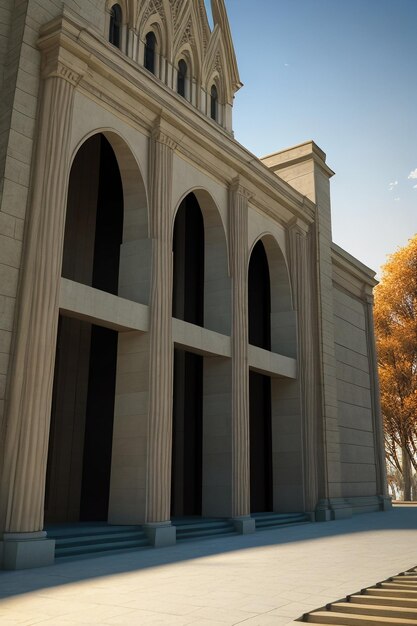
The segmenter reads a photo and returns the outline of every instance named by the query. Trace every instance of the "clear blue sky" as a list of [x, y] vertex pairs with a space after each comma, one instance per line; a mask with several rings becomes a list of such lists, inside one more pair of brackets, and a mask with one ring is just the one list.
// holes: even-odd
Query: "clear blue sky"
[[[236, 139], [257, 155], [261, 156], [312, 139], [326, 152], [328, 164], [336, 173], [331, 182], [332, 194], [333, 240], [378, 272], [387, 255], [406, 243], [417, 231], [417, 0], [256, 0], [226, 0], [243, 88], [237, 93], [234, 110], [234, 127]], [[415, 178], [407, 178], [415, 170]]]

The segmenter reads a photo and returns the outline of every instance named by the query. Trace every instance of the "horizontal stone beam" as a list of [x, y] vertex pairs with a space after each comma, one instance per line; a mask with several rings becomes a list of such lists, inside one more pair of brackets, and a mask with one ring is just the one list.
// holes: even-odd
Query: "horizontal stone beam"
[[173, 328], [172, 326], [173, 340], [177, 348], [180, 347], [195, 353], [210, 356], [231, 357], [231, 341], [230, 337], [195, 325], [175, 318], [172, 319]]
[[[145, 305], [134, 302], [61, 277], [59, 306], [61, 314], [122, 332], [134, 331], [149, 332], [149, 308]], [[213, 356], [231, 358], [231, 337], [178, 319], [172, 318], [172, 332], [174, 344], [178, 347], [205, 356]], [[279, 354], [273, 353], [249, 344], [249, 367], [253, 370], [272, 377], [285, 377], [295, 379], [297, 374], [296, 360]]]
[[251, 370], [273, 377], [284, 377], [294, 379], [297, 377], [297, 363], [295, 359], [265, 350], [256, 346], [249, 345], [249, 351], [248, 355], [249, 361], [249, 366]]
[[67, 316], [87, 321], [97, 325], [120, 331], [138, 331], [147, 332], [149, 328], [149, 314], [147, 306], [117, 296], [70, 280], [65, 278], [61, 278], [59, 304], [60, 312]]

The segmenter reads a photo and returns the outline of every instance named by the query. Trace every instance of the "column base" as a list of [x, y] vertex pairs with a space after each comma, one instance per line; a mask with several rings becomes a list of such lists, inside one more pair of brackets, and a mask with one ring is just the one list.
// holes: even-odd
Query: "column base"
[[386, 496], [383, 495], [379, 496], [380, 507], [381, 511], [385, 511], [393, 509], [392, 508], [392, 497], [390, 496]]
[[237, 532], [242, 535], [256, 533], [256, 525], [255, 520], [249, 516], [242, 516], [233, 518], [232, 517], [232, 521]]
[[314, 518], [316, 522], [326, 522], [331, 520], [332, 518], [328, 500], [320, 500], [317, 505], [316, 509], [314, 513]]
[[55, 554], [55, 540], [47, 539], [47, 535], [45, 531], [28, 533], [4, 533], [0, 551], [2, 568], [6, 570], [14, 570], [41, 567], [54, 564]]
[[176, 527], [172, 525], [170, 521], [166, 522], [162, 522], [148, 523], [144, 525], [144, 529], [150, 543], [155, 547], [164, 547], [174, 545], [176, 544]]
[[337, 520], [344, 519], [352, 517], [353, 510], [351, 504], [343, 498], [330, 498], [329, 502], [331, 513], [331, 520]]

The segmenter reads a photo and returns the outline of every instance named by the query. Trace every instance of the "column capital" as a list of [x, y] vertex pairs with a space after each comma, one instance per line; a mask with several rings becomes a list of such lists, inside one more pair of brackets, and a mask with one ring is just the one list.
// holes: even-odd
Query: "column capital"
[[303, 236], [307, 236], [309, 232], [309, 226], [307, 223], [296, 217], [295, 217], [289, 221], [287, 226], [288, 232], [296, 232], [302, 235]]
[[156, 122], [153, 126], [151, 132], [151, 137], [153, 141], [161, 144], [166, 146], [170, 148], [174, 151], [177, 147], [177, 143], [169, 134], [166, 129], [164, 129], [162, 125], [164, 120], [160, 117], [159, 117]]
[[241, 180], [242, 179], [238, 176], [231, 181], [230, 186], [230, 191], [235, 194], [239, 195], [243, 197], [248, 201], [252, 199], [253, 198], [253, 194], [242, 184]]
[[370, 292], [367, 287], [368, 286], [365, 286], [362, 293], [362, 298], [365, 304], [372, 307], [374, 306], [374, 295], [371, 290]]
[[75, 87], [79, 84], [85, 73], [84, 68], [81, 67], [80, 63], [78, 67], [71, 67], [66, 63], [59, 59], [50, 59], [46, 58], [45, 62], [42, 66], [42, 78], [45, 79], [55, 77], [60, 78], [65, 80]]

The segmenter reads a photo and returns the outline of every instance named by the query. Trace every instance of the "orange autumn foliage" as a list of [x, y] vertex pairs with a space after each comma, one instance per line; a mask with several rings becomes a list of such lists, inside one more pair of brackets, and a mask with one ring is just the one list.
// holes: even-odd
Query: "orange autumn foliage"
[[386, 453], [389, 460], [402, 476], [403, 482], [404, 499], [411, 499], [411, 466], [417, 472], [417, 234], [406, 245], [390, 256], [388, 262], [384, 265], [381, 283], [375, 288], [375, 303], [374, 312], [379, 374], [381, 393], [381, 405], [384, 422]]

